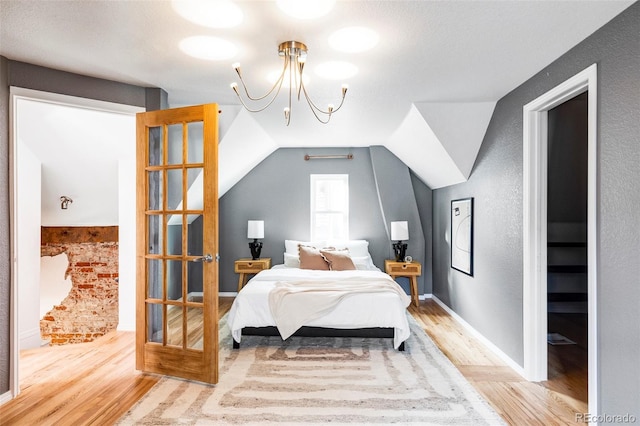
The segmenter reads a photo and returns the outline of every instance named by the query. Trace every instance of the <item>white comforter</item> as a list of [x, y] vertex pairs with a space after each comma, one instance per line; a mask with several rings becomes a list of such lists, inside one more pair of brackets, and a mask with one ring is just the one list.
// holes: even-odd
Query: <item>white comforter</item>
[[[357, 282], [388, 280], [389, 276], [379, 271], [360, 270], [352, 271], [325, 271], [305, 270], [294, 268], [277, 268], [261, 272], [248, 282], [236, 298], [229, 313], [228, 322], [234, 339], [240, 343], [242, 327], [251, 327], [277, 326], [269, 305], [269, 294], [278, 282], [317, 281], [323, 283], [330, 281], [335, 285], [342, 280], [350, 286]], [[346, 297], [341, 297], [333, 309], [304, 323], [305, 326], [345, 329], [377, 327], [394, 328], [394, 347], [398, 347], [410, 334], [405, 308], [410, 304], [410, 299], [398, 285], [399, 291], [354, 292]]]

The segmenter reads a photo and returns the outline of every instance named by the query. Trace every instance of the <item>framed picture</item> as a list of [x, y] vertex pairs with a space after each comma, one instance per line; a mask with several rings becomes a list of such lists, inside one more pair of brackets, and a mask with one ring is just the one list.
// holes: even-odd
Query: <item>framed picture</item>
[[468, 275], [473, 276], [473, 198], [465, 198], [467, 199], [451, 200], [451, 267]]

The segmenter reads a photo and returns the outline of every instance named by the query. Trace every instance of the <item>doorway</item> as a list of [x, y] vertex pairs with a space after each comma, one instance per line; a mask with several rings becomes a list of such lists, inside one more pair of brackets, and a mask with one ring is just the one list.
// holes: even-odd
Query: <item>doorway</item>
[[548, 379], [548, 321], [547, 317], [548, 241], [547, 207], [548, 199], [548, 141], [549, 111], [571, 99], [584, 93], [587, 99], [587, 162], [586, 243], [585, 247], [587, 262], [586, 270], [587, 282], [586, 308], [587, 312], [588, 382], [588, 412], [594, 414], [598, 413], [597, 287], [597, 96], [597, 65], [594, 64], [523, 107], [523, 113], [523, 328], [524, 372], [527, 379], [533, 381], [543, 381]]
[[547, 203], [547, 304], [548, 358], [548, 380], [556, 386], [566, 386], [564, 390], [580, 401], [587, 402], [588, 352], [588, 307], [587, 210], [588, 152], [587, 148], [588, 132], [588, 92], [584, 92], [547, 111], [548, 127], [547, 149], [548, 155]]
[[[25, 285], [34, 290], [33, 294], [39, 295], [40, 273], [40, 229], [43, 224], [60, 225], [54, 218], [41, 214], [43, 207], [52, 202], [60, 211], [59, 193], [54, 200], [42, 196], [46, 185], [40, 183], [50, 171], [46, 163], [54, 157], [63, 166], [44, 183], [49, 184], [68, 172], [88, 164], [91, 168], [79, 182], [96, 188], [103, 177], [94, 158], [77, 157], [83, 148], [92, 144], [105, 150], [118, 151], [118, 156], [111, 158], [110, 168], [115, 170], [106, 183], [112, 195], [108, 207], [114, 224], [120, 227], [119, 271], [123, 285], [119, 285], [119, 309], [121, 321], [119, 329], [135, 329], [135, 210], [135, 187], [131, 188], [131, 182], [135, 182], [135, 113], [140, 112], [142, 108], [12, 87], [11, 92], [11, 124], [10, 132], [12, 219], [12, 248], [14, 262], [12, 266], [12, 295], [10, 382], [11, 398], [19, 393], [19, 364], [21, 333], [20, 324], [28, 324], [29, 335], [34, 334], [39, 344], [39, 301], [24, 303], [36, 298], [20, 291]], [[92, 226], [97, 224], [91, 220], [96, 209], [105, 209], [105, 205], [84, 194], [75, 200], [76, 206], [85, 205], [82, 209], [72, 207], [64, 211], [67, 215], [63, 220], [72, 220], [75, 225]], [[111, 121], [99, 119], [108, 116], [117, 121], [131, 121], [130, 129], [116, 132]], [[56, 145], [56, 141], [70, 142], [75, 135], [80, 136], [73, 147]], [[28, 145], [29, 140], [45, 141], [42, 145]], [[104, 190], [95, 190], [98, 196], [107, 198]], [[36, 176], [25, 174], [25, 170], [32, 170]], [[92, 121], [86, 117], [98, 117], [97, 121]], [[26, 210], [29, 214], [19, 214]]]

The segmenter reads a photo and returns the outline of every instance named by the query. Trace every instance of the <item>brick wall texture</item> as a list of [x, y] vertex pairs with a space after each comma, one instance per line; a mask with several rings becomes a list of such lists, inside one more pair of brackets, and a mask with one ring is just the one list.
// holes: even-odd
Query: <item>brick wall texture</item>
[[66, 298], [44, 315], [40, 322], [41, 338], [50, 341], [51, 345], [60, 345], [72, 343], [89, 342], [115, 329], [118, 323], [118, 242], [96, 242], [92, 243], [44, 243], [41, 248], [41, 256], [54, 256], [66, 252], [70, 263], [65, 274], [71, 277], [72, 287]]

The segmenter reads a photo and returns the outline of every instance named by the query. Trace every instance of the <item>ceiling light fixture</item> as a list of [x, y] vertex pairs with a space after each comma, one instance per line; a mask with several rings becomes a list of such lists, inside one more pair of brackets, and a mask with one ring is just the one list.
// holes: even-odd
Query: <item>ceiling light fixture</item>
[[[283, 57], [284, 61], [283, 69], [275, 83], [265, 95], [258, 97], [252, 97], [249, 93], [241, 73], [239, 62], [232, 65], [238, 75], [246, 96], [251, 101], [262, 101], [266, 99], [267, 104], [260, 108], [254, 109], [250, 108], [245, 102], [241, 96], [236, 82], [231, 83], [230, 87], [233, 89], [243, 106], [250, 112], [259, 112], [264, 110], [272, 104], [278, 95], [283, 85], [289, 88], [288, 106], [284, 108], [284, 113], [287, 127], [290, 124], [292, 100], [295, 89], [297, 98], [299, 101], [302, 93], [317, 120], [324, 124], [328, 123], [333, 113], [337, 112], [343, 105], [348, 86], [345, 84], [342, 85], [342, 95], [340, 103], [336, 108], [332, 103], [328, 105], [326, 110], [317, 107], [308, 95], [303, 76], [303, 71], [307, 53], [307, 48], [305, 44], [295, 41], [288, 41], [280, 44], [278, 48], [279, 55]], [[285, 83], [286, 75], [288, 78], [288, 84]]]

